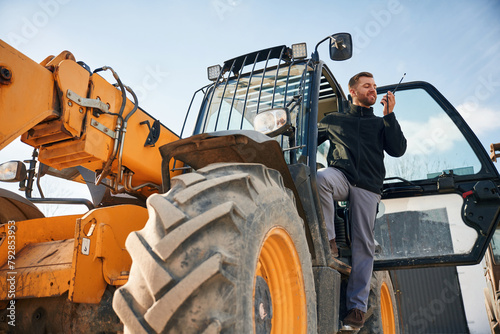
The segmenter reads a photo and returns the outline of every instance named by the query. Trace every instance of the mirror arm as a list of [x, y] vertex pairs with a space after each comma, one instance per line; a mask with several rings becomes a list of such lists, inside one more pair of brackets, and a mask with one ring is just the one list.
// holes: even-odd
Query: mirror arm
[[37, 173], [36, 178], [37, 178], [36, 182], [37, 188], [39, 192], [41, 198], [45, 198], [44, 194], [41, 187], [40, 180], [41, 178], [40, 173], [41, 172]]
[[327, 40], [331, 38], [331, 36], [328, 36], [326, 37], [319, 42], [317, 44], [315, 48], [315, 54], [319, 53], [318, 52], [318, 49], [319, 45], [326, 41]]
[[29, 163], [29, 165], [25, 186], [25, 194], [26, 198], [31, 198], [32, 196], [33, 186], [36, 168], [36, 166], [38, 154], [36, 147], [33, 151], [32, 155], [32, 159], [26, 161], [24, 161]]
[[326, 37], [320, 41], [319, 41], [315, 47], [314, 54], [313, 52], [311, 59], [312, 57], [313, 62], [318, 63], [320, 59], [319, 58], [318, 48], [320, 44], [321, 44], [330, 38], [332, 37], [330, 36], [328, 36]]

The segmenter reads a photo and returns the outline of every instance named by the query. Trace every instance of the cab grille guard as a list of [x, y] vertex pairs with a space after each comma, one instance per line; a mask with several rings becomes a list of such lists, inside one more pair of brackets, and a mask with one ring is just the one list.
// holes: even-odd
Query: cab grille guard
[[[200, 112], [196, 133], [208, 132], [210, 110], [217, 88], [222, 89], [221, 102], [217, 108], [216, 115], [211, 116], [216, 120], [213, 126], [214, 131], [235, 130], [243, 130], [246, 113], [251, 101], [256, 101], [256, 104], [251, 106], [259, 113], [263, 103], [262, 98], [263, 93], [272, 94], [271, 101], [266, 102], [265, 110], [280, 107], [286, 107], [293, 97], [299, 95], [303, 95], [303, 101], [307, 101], [308, 90], [305, 89], [309, 64], [311, 60], [303, 59], [294, 60], [291, 49], [283, 45], [254, 52], [225, 61], [218, 77], [214, 83], [203, 87], [193, 94], [181, 131], [181, 138], [184, 138], [184, 131], [196, 94], [203, 93], [203, 103], [200, 108]], [[241, 120], [236, 129], [233, 112], [237, 100], [244, 102], [241, 112]], [[274, 82], [270, 87], [264, 87], [266, 73], [270, 68], [275, 73]], [[222, 105], [225, 100], [230, 107], [227, 116], [227, 124], [222, 124]], [[305, 64], [304, 69], [300, 75], [291, 75], [292, 66], [297, 64]], [[246, 88], [239, 87], [245, 67], [250, 70], [243, 77], [249, 81]], [[262, 74], [260, 84], [251, 84], [255, 74]], [[279, 75], [280, 67], [289, 66], [285, 78]], [[231, 96], [226, 96], [226, 92], [232, 84], [235, 89]], [[297, 123], [304, 113], [302, 105], [297, 114]], [[257, 88], [258, 96], [251, 96], [251, 87]], [[271, 59], [277, 59], [277, 65], [269, 65]], [[276, 100], [277, 93], [283, 96], [282, 100]], [[285, 81], [284, 85], [278, 87], [278, 81]], [[280, 143], [283, 148], [283, 136], [281, 136]], [[265, 62], [261, 68], [256, 64]], [[287, 151], [295, 148], [285, 149]]]
[[[290, 96], [290, 86], [294, 86], [298, 83], [298, 90], [303, 93], [306, 78], [307, 66], [305, 68], [303, 74], [294, 78], [290, 78], [290, 72], [293, 65], [300, 62], [306, 64], [307, 61], [301, 60], [296, 61], [292, 58], [290, 49], [285, 46], [279, 46], [273, 48], [265, 49], [242, 56], [226, 61], [218, 78], [213, 85], [203, 87], [197, 93], [201, 91], [204, 93], [204, 98], [205, 104], [201, 107], [209, 109], [213, 102], [215, 89], [223, 86], [222, 91], [222, 99], [227, 101], [230, 106], [227, 125], [220, 125], [221, 120], [222, 102], [218, 107], [214, 128], [216, 131], [229, 130], [235, 130], [234, 122], [231, 129], [232, 115], [235, 103], [238, 99], [243, 100], [243, 107], [241, 121], [239, 125], [239, 129], [243, 129], [244, 121], [248, 106], [251, 84], [247, 86], [243, 96], [237, 96], [238, 89], [236, 88], [229, 101], [226, 96], [226, 92], [230, 83], [235, 83], [235, 87], [239, 87], [241, 75], [245, 67], [251, 67], [250, 71], [246, 76], [250, 84], [255, 74], [262, 74], [262, 78], [258, 90], [258, 95], [255, 99], [257, 113], [262, 104], [262, 93], [267, 92], [272, 93], [270, 108], [281, 107], [285, 107]], [[278, 59], [278, 64], [274, 70], [278, 74], [283, 65], [288, 65], [288, 70], [283, 94], [284, 98], [282, 104], [281, 101], [277, 106], [276, 95], [277, 91], [276, 87], [280, 76], [276, 75], [274, 79], [274, 85], [268, 88], [263, 88], [266, 73], [269, 69], [268, 65], [271, 59]], [[207, 132], [208, 118], [208, 111], [203, 117], [203, 125], [199, 130], [203, 132]], [[265, 61], [263, 68], [257, 69], [257, 63]], [[192, 100], [189, 108], [192, 108]]]

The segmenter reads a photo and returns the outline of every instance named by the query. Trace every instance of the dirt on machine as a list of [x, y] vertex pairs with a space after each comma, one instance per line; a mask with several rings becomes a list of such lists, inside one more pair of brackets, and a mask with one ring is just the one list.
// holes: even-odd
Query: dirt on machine
[[[140, 107], [136, 94], [110, 65], [92, 69], [67, 50], [37, 63], [0, 40], [0, 150], [18, 138], [34, 151], [25, 161], [10, 161], [0, 164], [0, 181], [18, 183], [25, 196], [0, 188], [0, 333], [23, 333], [401, 333], [400, 306], [391, 280], [391, 270], [436, 266], [477, 264], [483, 257], [500, 218], [499, 176], [486, 151], [453, 106], [429, 83], [418, 81], [398, 84], [398, 117], [409, 144], [408, 153], [400, 160], [386, 159], [387, 176], [375, 227], [376, 251], [366, 324], [360, 331], [343, 326], [341, 319], [346, 315], [345, 288], [350, 273], [351, 255], [349, 202], [337, 202], [336, 230], [340, 258], [332, 258], [317, 189], [316, 170], [327, 166], [328, 143], [317, 145], [317, 123], [329, 113], [343, 113], [351, 103], [328, 66], [320, 57], [318, 47], [327, 45], [331, 61], [343, 61], [352, 57], [353, 44], [349, 33], [337, 33], [320, 41], [309, 56], [306, 44], [282, 45], [245, 54], [208, 68], [209, 83], [195, 92], [180, 136]], [[48, 175], [87, 185], [93, 199], [45, 197], [39, 180]], [[83, 214], [45, 217], [35, 204], [81, 204], [89, 209]], [[379, 96], [395, 88], [396, 84], [378, 88]], [[190, 119], [195, 120], [191, 133], [188, 129]], [[414, 131], [416, 124], [425, 132]]]

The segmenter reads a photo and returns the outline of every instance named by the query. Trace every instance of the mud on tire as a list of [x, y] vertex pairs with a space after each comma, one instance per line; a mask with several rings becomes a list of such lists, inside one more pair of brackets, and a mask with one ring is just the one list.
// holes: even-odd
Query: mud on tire
[[366, 315], [366, 319], [364, 327], [359, 332], [359, 334], [399, 334], [400, 332], [398, 311], [396, 301], [393, 285], [389, 273], [386, 271], [376, 271], [378, 272], [373, 272], [368, 303], [368, 309]]
[[[125, 326], [125, 332], [136, 333], [252, 333], [262, 328], [263, 332], [268, 332], [270, 326], [260, 326], [257, 321], [267, 321], [272, 315], [272, 324], [275, 330], [280, 328], [295, 333], [316, 333], [316, 301], [310, 255], [305, 237], [303, 223], [297, 213], [292, 192], [285, 188], [278, 172], [257, 164], [213, 164], [195, 172], [173, 178], [171, 191], [163, 195], [152, 195], [147, 202], [150, 217], [144, 229], [130, 234], [125, 244], [133, 260], [129, 281], [115, 293], [113, 307]], [[270, 256], [272, 270], [262, 270], [261, 264], [267, 237], [277, 230], [291, 240], [296, 252], [297, 265], [290, 265], [286, 260]], [[263, 272], [272, 297], [272, 309], [265, 309], [254, 302], [254, 287]], [[280, 280], [280, 289], [277, 293], [272, 281]], [[282, 285], [289, 288], [291, 294], [281, 289]], [[287, 311], [293, 305], [294, 311]], [[260, 283], [258, 291], [263, 289]]]

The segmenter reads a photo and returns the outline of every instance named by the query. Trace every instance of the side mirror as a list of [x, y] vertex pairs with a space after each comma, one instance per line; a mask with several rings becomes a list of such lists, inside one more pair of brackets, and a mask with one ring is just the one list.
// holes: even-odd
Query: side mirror
[[0, 181], [7, 182], [20, 182], [26, 179], [27, 173], [26, 167], [24, 163], [20, 161], [11, 161], [0, 164]]
[[350, 59], [352, 56], [352, 36], [348, 33], [338, 33], [330, 36], [330, 58], [335, 61], [340, 61]]
[[256, 115], [254, 119], [254, 129], [270, 137], [274, 137], [284, 133], [291, 127], [290, 114], [289, 110], [286, 108], [274, 108], [262, 112]]

